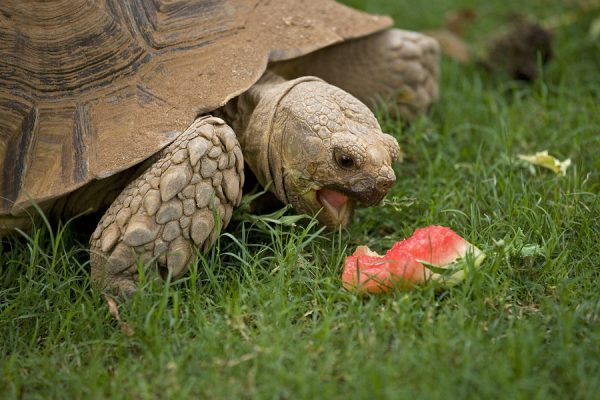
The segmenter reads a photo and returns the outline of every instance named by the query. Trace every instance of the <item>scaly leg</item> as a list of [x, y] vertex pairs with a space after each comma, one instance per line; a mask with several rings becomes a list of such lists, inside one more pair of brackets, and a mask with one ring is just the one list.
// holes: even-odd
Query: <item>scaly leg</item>
[[137, 263], [151, 264], [157, 262], [160, 274], [164, 276], [170, 272], [174, 278], [181, 276], [186, 270], [196, 247], [205, 250], [213, 243], [219, 233], [218, 227], [224, 228], [229, 222], [234, 207], [238, 205], [241, 199], [243, 180], [243, 159], [239, 144], [232, 129], [219, 118], [204, 117], [198, 119], [170, 145], [161, 153], [159, 158], [140, 176], [131, 182], [115, 200], [102, 218], [91, 238], [91, 271], [93, 282], [101, 287], [130, 295], [136, 289], [138, 274]]
[[391, 29], [362, 38], [346, 42], [326, 48], [297, 59], [274, 64], [272, 68], [275, 72], [289, 79], [305, 75], [318, 76], [334, 86], [340, 87], [353, 95], [373, 109], [384, 104], [389, 105], [389, 112], [397, 110], [401, 118], [412, 119], [417, 115], [425, 113], [438, 96], [439, 58], [440, 51], [437, 41], [423, 34], [395, 29]]

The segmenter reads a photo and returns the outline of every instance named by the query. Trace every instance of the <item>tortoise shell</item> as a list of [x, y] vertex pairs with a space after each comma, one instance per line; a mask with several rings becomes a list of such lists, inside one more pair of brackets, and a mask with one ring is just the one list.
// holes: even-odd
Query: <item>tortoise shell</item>
[[142, 161], [164, 148], [200, 114], [216, 109], [246, 90], [260, 78], [269, 62], [290, 59], [341, 41], [370, 34], [391, 26], [391, 18], [372, 16], [326, 0], [284, 0], [270, 1], [248, 0], [57, 0], [42, 2], [30, 0], [3, 0], [0, 4], [0, 214], [13, 214], [31, 199], [39, 202], [66, 194], [91, 181], [112, 175]]

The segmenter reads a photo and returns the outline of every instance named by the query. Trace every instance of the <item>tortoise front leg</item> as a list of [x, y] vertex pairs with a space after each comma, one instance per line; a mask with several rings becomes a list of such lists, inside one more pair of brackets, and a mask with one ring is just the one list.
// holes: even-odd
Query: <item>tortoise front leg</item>
[[341, 88], [353, 95], [373, 109], [383, 104], [390, 104], [390, 112], [397, 110], [401, 118], [412, 119], [417, 115], [425, 113], [438, 97], [439, 57], [440, 52], [438, 43], [433, 39], [423, 34], [397, 29], [390, 29], [360, 39], [349, 41], [323, 49], [300, 58], [275, 64], [272, 69], [280, 75], [290, 78], [306, 75], [318, 76], [333, 85]]
[[194, 253], [194, 247], [206, 250], [214, 241], [218, 233], [218, 218], [222, 228], [228, 224], [234, 207], [238, 205], [241, 199], [243, 180], [243, 159], [239, 144], [232, 129], [221, 119], [213, 117], [204, 117], [198, 119], [169, 146], [162, 152], [159, 158], [125, 188], [103, 216], [91, 239], [91, 273], [93, 282], [101, 287], [130, 295], [137, 287], [138, 261], [147, 264], [157, 263], [162, 276], [170, 272], [175, 279], [185, 273]]

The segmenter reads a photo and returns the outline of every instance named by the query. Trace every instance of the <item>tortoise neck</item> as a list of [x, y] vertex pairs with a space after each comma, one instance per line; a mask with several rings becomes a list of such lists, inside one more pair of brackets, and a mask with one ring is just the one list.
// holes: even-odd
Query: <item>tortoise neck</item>
[[285, 83], [286, 79], [270, 71], [266, 71], [260, 79], [251, 87], [245, 92], [231, 100], [216, 113], [218, 117], [223, 118], [232, 128], [239, 138], [243, 135], [247, 128], [255, 109], [262, 99], [269, 96], [270, 91], [278, 85]]
[[275, 124], [277, 111], [281, 100], [291, 89], [302, 82], [320, 80], [313, 77], [304, 77], [288, 81], [272, 72], [267, 71], [256, 84], [247, 91], [228, 103], [222, 110], [222, 115], [235, 131], [241, 146], [245, 161], [257, 178], [261, 185], [269, 187], [279, 200], [287, 204], [289, 203], [284, 186], [284, 168], [281, 151], [282, 144], [285, 139], [285, 132], [282, 126]]

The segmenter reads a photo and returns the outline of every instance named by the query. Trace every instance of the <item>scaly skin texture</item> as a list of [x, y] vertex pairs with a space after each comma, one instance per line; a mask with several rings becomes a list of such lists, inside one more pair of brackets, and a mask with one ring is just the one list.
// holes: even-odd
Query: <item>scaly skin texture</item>
[[229, 221], [234, 207], [240, 204], [244, 157], [263, 185], [272, 183], [271, 189], [282, 202], [292, 205], [300, 212], [318, 216], [319, 220], [329, 228], [349, 224], [356, 202], [371, 206], [379, 201], [396, 180], [391, 164], [400, 158], [400, 148], [392, 136], [382, 133], [377, 121], [368, 108], [351, 95], [312, 76], [290, 81], [268, 72], [256, 85], [225, 108], [221, 114], [230, 120], [238, 134], [239, 144], [234, 133], [221, 119], [213, 117], [200, 118], [159, 155], [142, 174], [128, 185], [112, 204], [100, 222], [91, 239], [91, 258], [92, 278], [97, 285], [129, 295], [136, 289], [138, 277], [138, 266], [145, 268], [157, 264], [162, 277], [170, 273], [175, 279], [185, 273], [196, 247], [206, 250]]
[[175, 279], [185, 273], [193, 255], [195, 247], [205, 250], [213, 243], [222, 228], [228, 224], [234, 208], [240, 203], [244, 178], [242, 153], [234, 133], [220, 118], [204, 117], [197, 120], [160, 154], [160, 158], [149, 167], [145, 172], [126, 187], [103, 216], [91, 238], [91, 271], [93, 281], [99, 286], [130, 295], [137, 285], [138, 261], [145, 267], [157, 263], [161, 275], [166, 276], [169, 272]]
[[[349, 223], [356, 201], [368, 206], [378, 203], [396, 180], [391, 164], [400, 158], [400, 150], [397, 142], [392, 136], [382, 133], [376, 118], [367, 107], [351, 95], [314, 77], [306, 77], [288, 82], [273, 73], [267, 73], [259, 82], [225, 109], [225, 114], [229, 116], [240, 140], [247, 163], [263, 185], [271, 183], [271, 189], [281, 202], [291, 205], [299, 212], [317, 216], [322, 223], [332, 228]], [[334, 200], [327, 201], [326, 195], [334, 191]]]
[[306, 75], [318, 76], [329, 83], [346, 91], [373, 108], [384, 106], [393, 114], [397, 112], [401, 118], [409, 120], [427, 111], [438, 96], [439, 61], [440, 53], [439, 45], [434, 39], [423, 34], [397, 29], [390, 29], [360, 39], [349, 41], [323, 49], [299, 58], [275, 64], [271, 70], [284, 77], [290, 79]]

